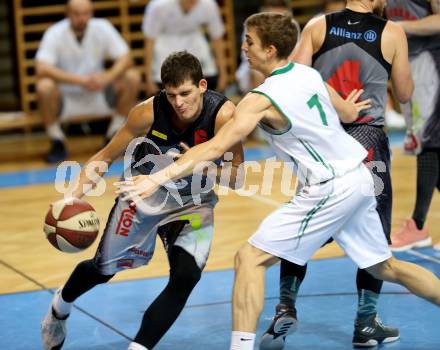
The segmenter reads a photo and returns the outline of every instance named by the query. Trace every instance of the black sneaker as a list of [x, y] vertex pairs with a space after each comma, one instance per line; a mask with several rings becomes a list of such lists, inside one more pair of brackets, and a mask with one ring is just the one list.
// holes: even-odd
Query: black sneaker
[[276, 307], [276, 313], [271, 324], [267, 330], [263, 335], [261, 340], [259, 350], [280, 350], [284, 349], [286, 336], [293, 333], [296, 330], [298, 321], [297, 322], [296, 310], [295, 308], [289, 307], [283, 304], [278, 304]]
[[45, 159], [48, 163], [57, 163], [62, 161], [66, 159], [68, 154], [66, 148], [64, 144], [61, 140], [51, 140], [51, 146], [50, 150], [46, 156]]
[[358, 347], [372, 347], [382, 343], [387, 343], [397, 341], [400, 337], [399, 330], [396, 328], [385, 326], [377, 315], [377, 313], [360, 322], [356, 320], [355, 325], [353, 339], [353, 346]]

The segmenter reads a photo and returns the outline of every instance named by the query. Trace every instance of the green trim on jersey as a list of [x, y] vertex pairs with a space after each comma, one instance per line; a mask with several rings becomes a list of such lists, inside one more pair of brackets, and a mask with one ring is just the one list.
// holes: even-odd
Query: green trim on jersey
[[298, 138], [301, 143], [306, 149], [309, 153], [314, 159], [316, 161], [322, 164], [327, 169], [332, 172], [333, 177], [335, 177], [335, 173], [334, 169], [331, 165], [326, 163], [322, 158], [318, 152], [313, 148], [311, 144], [306, 141], [302, 140], [303, 139]]
[[310, 220], [317, 211], [322, 208], [327, 201], [330, 197], [331, 196], [326, 196], [306, 214], [305, 218], [301, 221], [301, 224], [299, 230], [299, 237], [303, 236], [308, 225]]
[[288, 126], [286, 130], [276, 130], [272, 128], [271, 128], [263, 123], [259, 122], [259, 125], [270, 134], [279, 135], [281, 135], [287, 133], [292, 128], [292, 124], [290, 120], [287, 116], [282, 110], [281, 108], [270, 96], [263, 92], [255, 90], [251, 90], [250, 92], [252, 93], [256, 93], [266, 97], [266, 98], [270, 100], [272, 104], [282, 115], [287, 121], [288, 122]]
[[293, 62], [289, 62], [288, 65], [282, 68], [277, 69], [272, 72], [268, 77], [276, 75], [283, 74], [289, 71], [294, 68], [294, 64]]

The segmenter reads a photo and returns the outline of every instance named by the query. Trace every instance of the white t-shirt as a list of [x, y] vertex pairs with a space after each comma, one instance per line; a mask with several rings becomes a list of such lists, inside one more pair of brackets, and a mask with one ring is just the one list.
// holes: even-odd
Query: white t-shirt
[[[80, 75], [85, 75], [102, 72], [104, 68], [104, 62], [106, 58], [116, 59], [128, 53], [129, 49], [126, 43], [120, 34], [108, 20], [104, 19], [92, 18], [88, 23], [83, 39], [79, 42], [71, 29], [70, 20], [66, 18], [56, 23], [47, 29], [43, 37], [36, 55], [36, 60], [44, 62], [55, 66], [67, 72]], [[67, 93], [72, 92], [80, 93], [85, 91], [80, 86], [67, 84], [61, 84], [62, 91]]]
[[209, 35], [212, 39], [217, 39], [222, 37], [225, 31], [217, 3], [213, 0], [198, 0], [197, 4], [187, 13], [183, 12], [178, 0], [152, 0], [146, 7], [142, 27], [142, 31], [146, 37], [155, 40], [153, 55], [152, 71], [154, 80], [160, 82], [160, 68], [162, 63], [167, 56], [174, 51], [186, 50], [196, 56], [200, 61], [205, 76], [213, 76], [217, 74], [217, 68], [208, 43], [204, 34], [201, 30], [202, 26], [207, 26]]

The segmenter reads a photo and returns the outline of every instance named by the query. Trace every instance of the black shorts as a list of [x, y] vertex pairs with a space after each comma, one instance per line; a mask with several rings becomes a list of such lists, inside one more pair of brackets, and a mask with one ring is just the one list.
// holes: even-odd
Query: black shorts
[[358, 141], [368, 151], [368, 155], [364, 162], [373, 175], [375, 186], [377, 205], [377, 211], [380, 217], [385, 235], [390, 244], [392, 205], [392, 195], [391, 172], [390, 158], [391, 158], [389, 141], [387, 136], [382, 127], [369, 125], [349, 125], [343, 125], [346, 132]]

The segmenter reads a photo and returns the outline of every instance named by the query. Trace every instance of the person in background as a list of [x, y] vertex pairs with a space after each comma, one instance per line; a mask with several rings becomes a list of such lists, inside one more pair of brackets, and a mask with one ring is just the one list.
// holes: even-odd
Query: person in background
[[[140, 83], [140, 75], [134, 68], [130, 68], [132, 64], [129, 49], [123, 38], [108, 20], [93, 17], [93, 8], [90, 0], [70, 0], [67, 4], [66, 18], [49, 27], [45, 32], [36, 55], [36, 72], [37, 76], [36, 89], [39, 112], [43, 119], [47, 134], [51, 141], [51, 147], [46, 157], [46, 161], [50, 163], [56, 163], [65, 159], [68, 155], [65, 143], [65, 135], [61, 127], [61, 120], [76, 116], [99, 115], [114, 115], [105, 135], [108, 141], [125, 121], [130, 110], [136, 102]], [[115, 97], [115, 111], [107, 100], [108, 93], [113, 93]], [[110, 58], [114, 61], [109, 69], [103, 68], [106, 58]]]
[[[262, 83], [265, 77], [259, 72], [255, 70], [249, 68], [249, 64], [243, 52], [241, 54], [241, 61], [239, 66], [236, 72], [236, 78], [240, 92], [244, 94], [248, 92]], [[262, 5], [259, 12], [289, 13], [292, 13], [287, 1], [288, 0], [263, 0]], [[244, 35], [242, 40], [244, 42]], [[299, 30], [298, 33], [299, 36]]]
[[[426, 221], [434, 190], [440, 190], [440, 0], [435, 0], [387, 0], [386, 14], [389, 19], [395, 21], [407, 33], [411, 67], [415, 86], [414, 93], [410, 102], [402, 107], [407, 125], [407, 135], [404, 145], [405, 152], [417, 155], [417, 183], [415, 207], [412, 214], [392, 236], [392, 251], [402, 251], [417, 247], [424, 247], [432, 244]], [[440, 251], [440, 241], [433, 247]]]
[[[154, 95], [160, 89], [160, 68], [164, 59], [173, 51], [186, 50], [198, 57], [201, 63], [204, 76], [211, 90], [224, 91], [227, 83], [227, 75], [224, 44], [223, 38], [225, 31], [219, 8], [215, 0], [152, 0], [146, 5], [142, 28], [144, 39], [146, 92], [148, 96]], [[206, 38], [205, 34], [201, 28], [207, 26], [210, 42]], [[211, 52], [210, 43], [215, 54]]]

